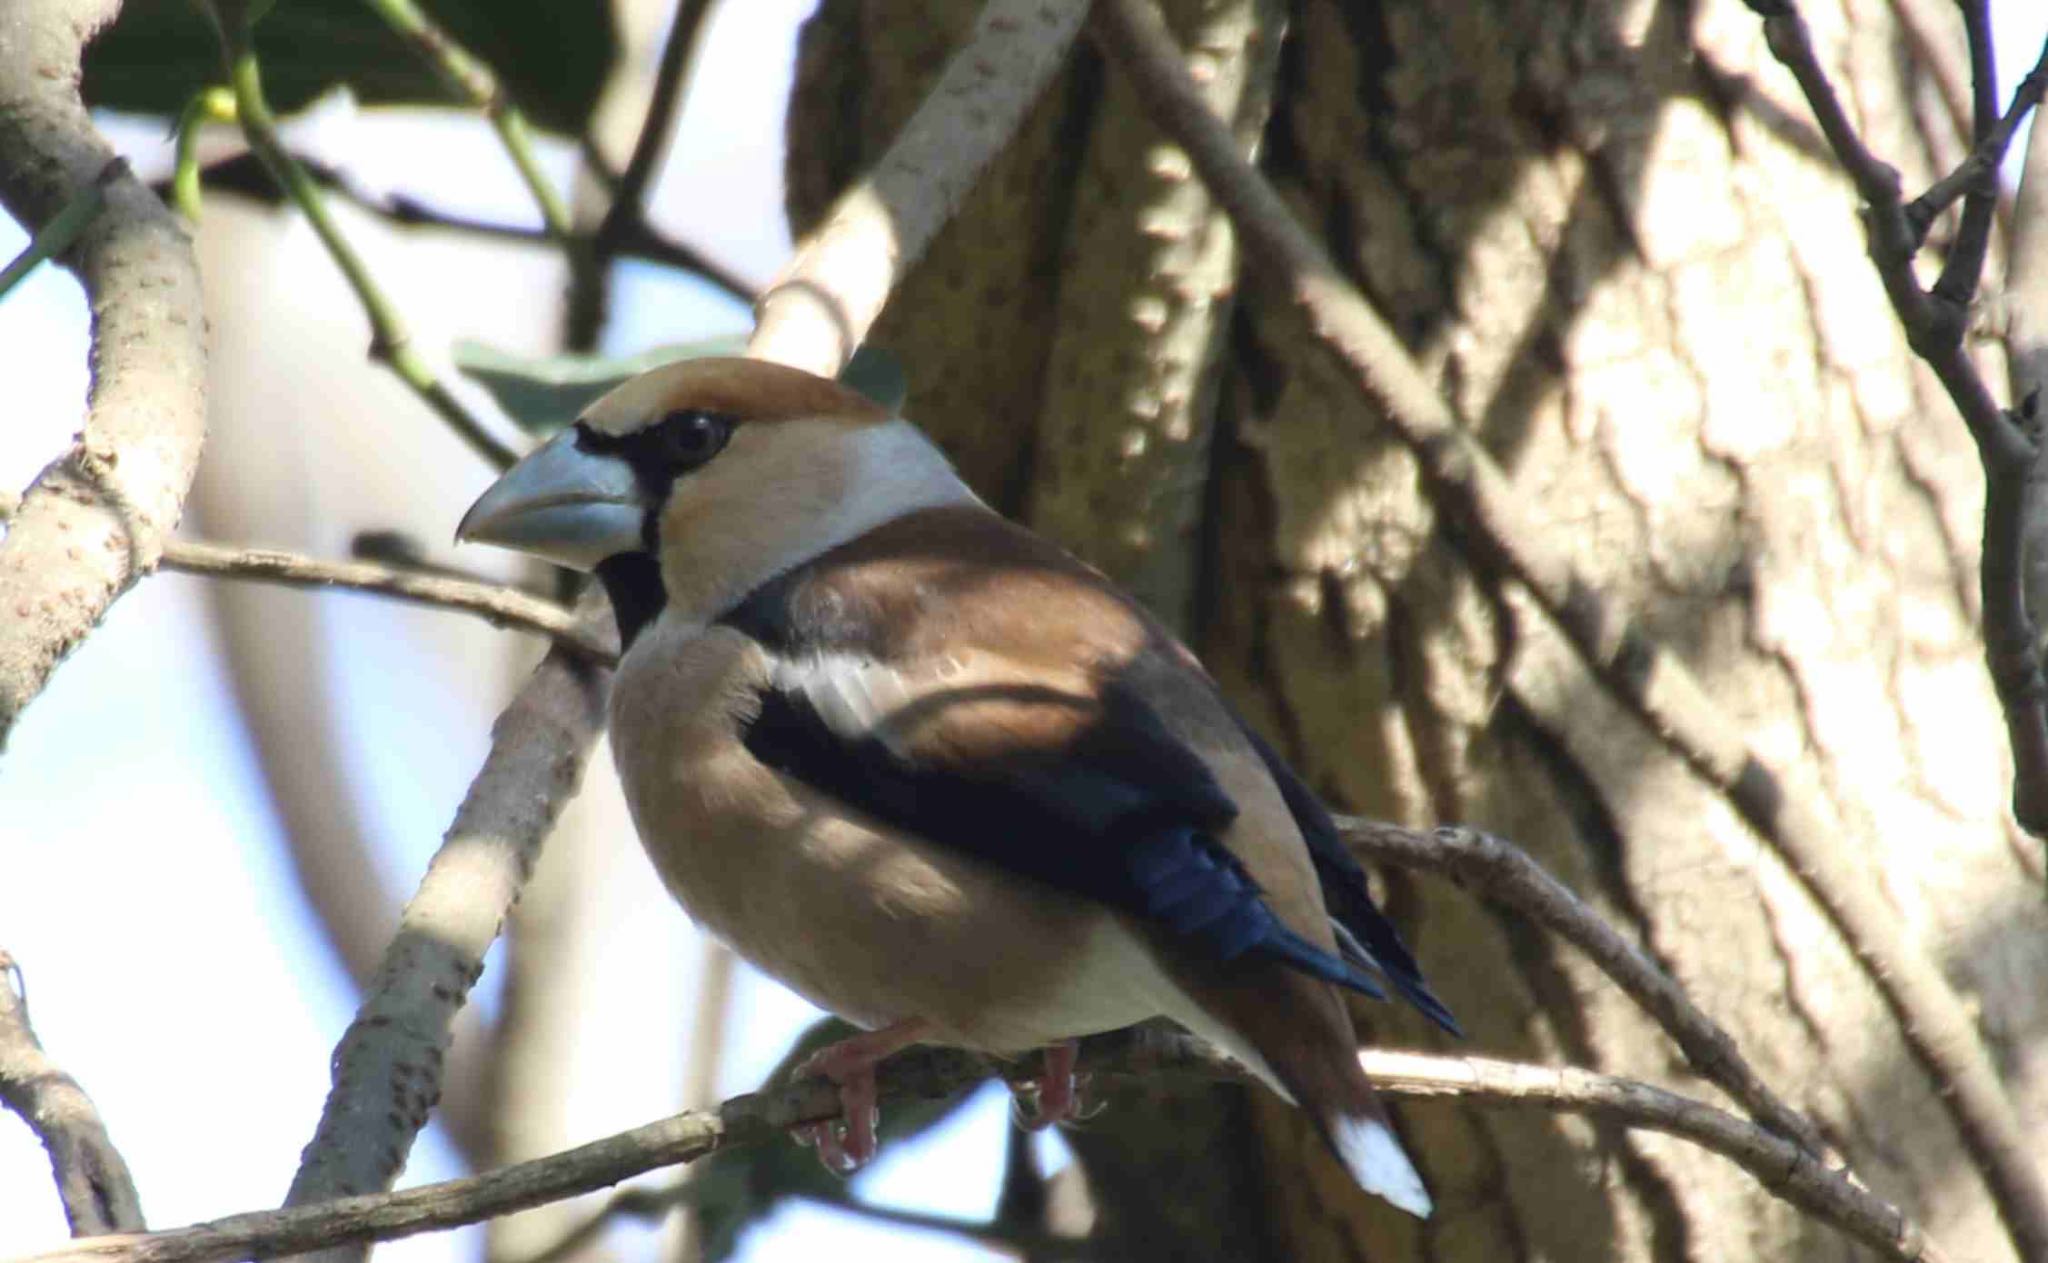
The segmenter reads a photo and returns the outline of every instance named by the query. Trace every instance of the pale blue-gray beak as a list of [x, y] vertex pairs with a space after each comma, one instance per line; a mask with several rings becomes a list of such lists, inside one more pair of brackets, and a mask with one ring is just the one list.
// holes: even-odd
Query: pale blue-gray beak
[[513, 465], [471, 506], [457, 527], [456, 540], [490, 544], [526, 552], [578, 570], [591, 570], [608, 557], [643, 549], [642, 526], [646, 507], [629, 466], [622, 459], [580, 451], [575, 444], [576, 432], [572, 428], [557, 434]]

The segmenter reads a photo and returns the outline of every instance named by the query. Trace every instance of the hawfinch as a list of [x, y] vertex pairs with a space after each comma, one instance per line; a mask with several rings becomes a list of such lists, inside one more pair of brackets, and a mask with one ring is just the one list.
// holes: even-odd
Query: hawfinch
[[1191, 653], [1098, 572], [985, 507], [917, 428], [845, 387], [798, 370], [745, 359], [695, 359], [657, 369], [622, 384], [510, 470], [471, 507], [457, 534], [595, 572], [609, 593], [626, 647], [609, 703], [617, 768], [642, 841], [666, 884], [699, 925], [806, 998], [865, 1029], [816, 1057], [808, 1069], [839, 1084], [846, 1121], [810, 1133], [828, 1163], [849, 1170], [874, 1152], [875, 1064], [908, 1044], [931, 1041], [1001, 1054], [1047, 1049], [1039, 1120], [1072, 1114], [1073, 1039], [1164, 1015], [1228, 1052], [1268, 1087], [1306, 1110], [1359, 1185], [1420, 1216], [1432, 1203], [1361, 1067], [1341, 988], [1383, 998], [1386, 984], [1447, 1029], [1457, 1027], [1380, 911], [1323, 807], [1274, 751], [1238, 719]]

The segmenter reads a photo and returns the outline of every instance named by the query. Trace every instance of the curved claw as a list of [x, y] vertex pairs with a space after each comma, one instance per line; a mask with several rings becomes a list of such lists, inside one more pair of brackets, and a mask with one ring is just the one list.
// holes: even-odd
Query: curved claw
[[838, 1087], [842, 1118], [834, 1121], [806, 1124], [790, 1129], [796, 1143], [815, 1148], [822, 1163], [837, 1175], [852, 1175], [873, 1158], [878, 1150], [879, 1107], [875, 1068], [886, 1057], [929, 1034], [930, 1024], [918, 1018], [844, 1039], [817, 1051], [796, 1070], [795, 1077], [825, 1077]]

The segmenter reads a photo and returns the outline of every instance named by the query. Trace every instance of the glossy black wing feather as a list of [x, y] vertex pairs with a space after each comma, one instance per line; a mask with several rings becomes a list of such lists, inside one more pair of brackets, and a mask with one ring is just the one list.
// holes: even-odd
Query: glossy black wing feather
[[1383, 994], [1370, 974], [1292, 933], [1268, 908], [1257, 885], [1216, 837], [1237, 815], [1237, 808], [1202, 761], [1167, 729], [1140, 699], [1113, 686], [1106, 691], [1102, 718], [1065, 749], [974, 769], [916, 761], [876, 736], [836, 732], [802, 689], [772, 685], [761, 690], [759, 711], [744, 731], [744, 744], [760, 761], [877, 820], [1160, 926], [1226, 961], [1254, 951], [1334, 983], [1378, 997]]
[[1240, 719], [1238, 724], [1267, 767], [1308, 846], [1331, 917], [1351, 935], [1370, 959], [1365, 962], [1377, 970], [1407, 1001], [1447, 1031], [1462, 1038], [1464, 1033], [1446, 1005], [1430, 990], [1415, 959], [1391, 923], [1373, 903], [1363, 869], [1346, 848], [1332, 818], [1317, 796], [1305, 785], [1265, 739]]

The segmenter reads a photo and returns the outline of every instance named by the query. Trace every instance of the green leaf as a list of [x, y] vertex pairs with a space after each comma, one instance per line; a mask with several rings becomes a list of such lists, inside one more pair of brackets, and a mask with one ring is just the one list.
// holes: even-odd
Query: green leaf
[[[565, 5], [547, 0], [424, 0], [425, 7], [452, 37], [494, 68], [509, 95], [538, 126], [567, 135], [583, 131], [618, 45], [609, 5]], [[361, 0], [279, 0], [255, 28], [267, 94], [275, 112], [289, 114], [344, 83], [366, 104], [455, 105], [434, 71]], [[219, 41], [209, 19], [192, 0], [127, 0], [116, 23], [89, 46], [85, 57], [84, 98], [94, 106], [174, 118], [195, 91], [224, 77]]]
[[[813, 1151], [790, 1142], [719, 1153], [704, 1161], [694, 1180], [692, 1203], [696, 1210], [705, 1263], [717, 1263], [732, 1256], [744, 1232], [770, 1215], [787, 1197], [807, 1195], [832, 1200], [844, 1191], [844, 1179], [826, 1170]], [[979, 1085], [975, 1085], [946, 1100], [892, 1105], [884, 1110], [878, 1134], [883, 1147], [905, 1143], [949, 1118]], [[802, 1061], [827, 1044], [857, 1033], [856, 1028], [838, 1018], [826, 1018], [804, 1031], [767, 1081], [776, 1084], [787, 1078]]]
[[[508, 416], [529, 433], [545, 435], [568, 425], [592, 402], [623, 381], [657, 366], [685, 359], [737, 354], [745, 349], [746, 335], [734, 334], [683, 344], [664, 345], [627, 357], [572, 355], [528, 358], [470, 341], [457, 342], [452, 352], [456, 368], [485, 387]], [[893, 410], [902, 408], [908, 380], [899, 363], [885, 351], [864, 346], [854, 354], [839, 380]]]

